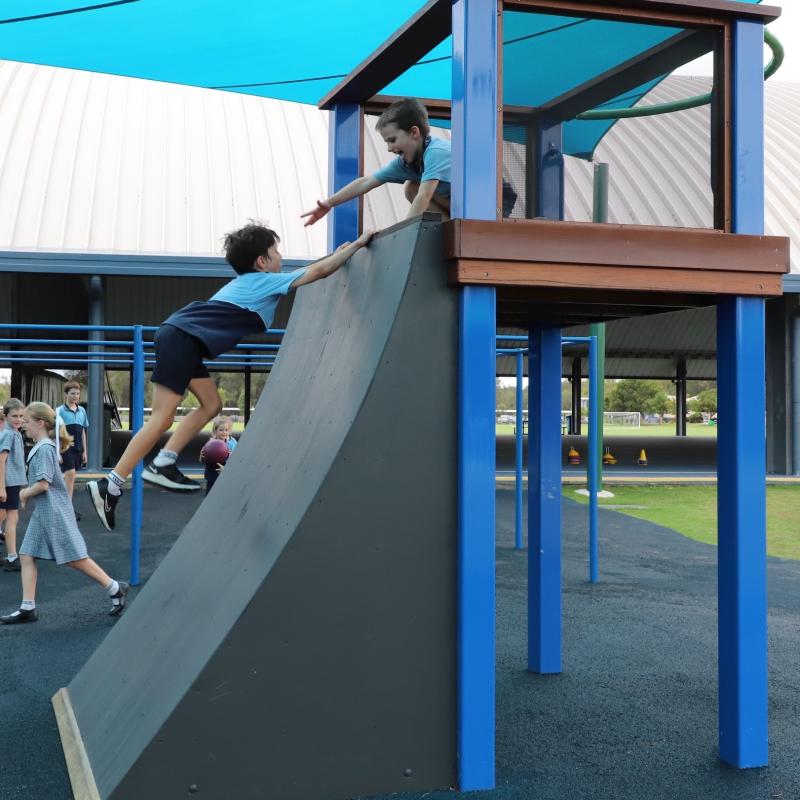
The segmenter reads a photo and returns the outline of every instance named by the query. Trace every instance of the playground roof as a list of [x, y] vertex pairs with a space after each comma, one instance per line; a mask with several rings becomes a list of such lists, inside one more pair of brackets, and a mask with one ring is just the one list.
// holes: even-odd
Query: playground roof
[[[215, 0], [114, 0], [107, 2], [64, 0], [6, 0], [0, 20], [0, 58], [164, 81], [315, 104], [426, 5], [422, 0], [395, 0], [391, 3], [377, 3], [372, 0], [307, 0], [298, 4], [242, 0], [224, 5]], [[681, 34], [680, 27], [506, 11], [504, 18], [504, 103], [535, 107], [566, 94], [577, 86]], [[449, 100], [451, 91], [451, 40], [448, 36], [380, 92]], [[612, 122], [568, 122], [565, 139], [567, 153], [589, 154]], [[686, 12], [752, 5], [754, 0], [693, 0], [681, 3], [674, 0], [631, 0], [617, 5], [684, 8]], [[631, 106], [663, 75], [605, 105]]]

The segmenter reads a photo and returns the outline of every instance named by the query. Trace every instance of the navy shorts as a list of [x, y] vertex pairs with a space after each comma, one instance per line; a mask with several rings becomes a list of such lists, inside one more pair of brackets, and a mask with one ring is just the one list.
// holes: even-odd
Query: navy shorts
[[209, 373], [202, 361], [208, 356], [205, 345], [197, 338], [172, 325], [161, 325], [154, 339], [156, 362], [151, 378], [152, 382], [161, 385], [182, 396], [186, 393], [189, 383], [196, 378], [210, 378]]
[[19, 510], [19, 498], [20, 492], [23, 487], [18, 485], [19, 486], [10, 486], [6, 487], [6, 502], [0, 502], [0, 509], [11, 510]]
[[62, 473], [71, 470], [79, 470], [82, 466], [82, 451], [77, 451], [72, 448], [70, 448], [61, 454], [61, 469]]

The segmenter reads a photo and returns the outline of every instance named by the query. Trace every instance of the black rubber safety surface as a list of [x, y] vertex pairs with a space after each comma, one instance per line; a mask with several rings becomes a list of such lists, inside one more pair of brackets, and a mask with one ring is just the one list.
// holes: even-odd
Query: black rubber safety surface
[[[587, 508], [565, 500], [563, 511], [564, 561], [564, 673], [543, 678], [525, 672], [526, 553], [513, 550], [513, 491], [502, 488], [497, 492], [498, 538], [497, 790], [479, 793], [443, 792], [395, 795], [396, 800], [456, 800], [461, 797], [491, 800], [532, 800], [679, 798], [690, 800], [795, 800], [800, 790], [800, 562], [769, 558], [770, 636], [770, 767], [739, 772], [720, 763], [716, 754], [716, 626], [715, 549], [646, 522], [601, 509], [601, 583], [591, 588], [586, 580]], [[39, 595], [40, 622], [27, 626], [0, 629], [0, 752], [0, 797], [4, 800], [69, 800], [71, 793], [49, 697], [69, 682], [113, 625], [102, 590], [68, 569], [42, 564]], [[150, 489], [146, 491], [143, 572], [145, 579], [165, 554], [201, 500]], [[119, 533], [107, 535], [93, 519], [80, 491], [75, 504], [84, 515], [83, 529], [93, 555], [114, 575], [126, 575], [127, 505], [121, 505]], [[19, 575], [0, 572], [0, 609], [13, 610], [19, 598]]]

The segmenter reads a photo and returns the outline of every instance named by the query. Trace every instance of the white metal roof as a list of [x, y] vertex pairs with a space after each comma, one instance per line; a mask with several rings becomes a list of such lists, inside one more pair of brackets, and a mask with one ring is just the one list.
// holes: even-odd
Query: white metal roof
[[[182, 86], [77, 71], [0, 61], [0, 250], [21, 250], [188, 255], [219, 255], [222, 235], [253, 217], [273, 226], [281, 234], [283, 255], [293, 258], [319, 257], [326, 249], [325, 225], [304, 228], [298, 216], [327, 192], [327, 114], [310, 106]], [[609, 219], [616, 222], [695, 226], [710, 226], [708, 107], [617, 123], [601, 144], [595, 157], [611, 163]], [[770, 81], [766, 87], [766, 231], [793, 237], [792, 271], [800, 271], [800, 85]], [[567, 165], [566, 218], [591, 218], [591, 164], [570, 158]], [[381, 228], [403, 217], [407, 207], [400, 187], [390, 186], [371, 192], [365, 204], [365, 224]], [[641, 102], [661, 102], [708, 91], [709, 79], [671, 76]], [[369, 173], [391, 156], [368, 120], [364, 170]]]

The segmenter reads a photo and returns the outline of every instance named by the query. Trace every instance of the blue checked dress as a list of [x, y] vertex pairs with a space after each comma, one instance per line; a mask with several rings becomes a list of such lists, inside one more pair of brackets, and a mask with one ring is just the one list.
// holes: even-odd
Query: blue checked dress
[[50, 486], [49, 491], [31, 498], [28, 503], [34, 508], [18, 553], [40, 559], [54, 560], [59, 565], [89, 557], [86, 545], [75, 520], [74, 511], [60, 470], [57, 449], [54, 441], [48, 438], [36, 443], [28, 457], [28, 475], [29, 487], [44, 479]]

